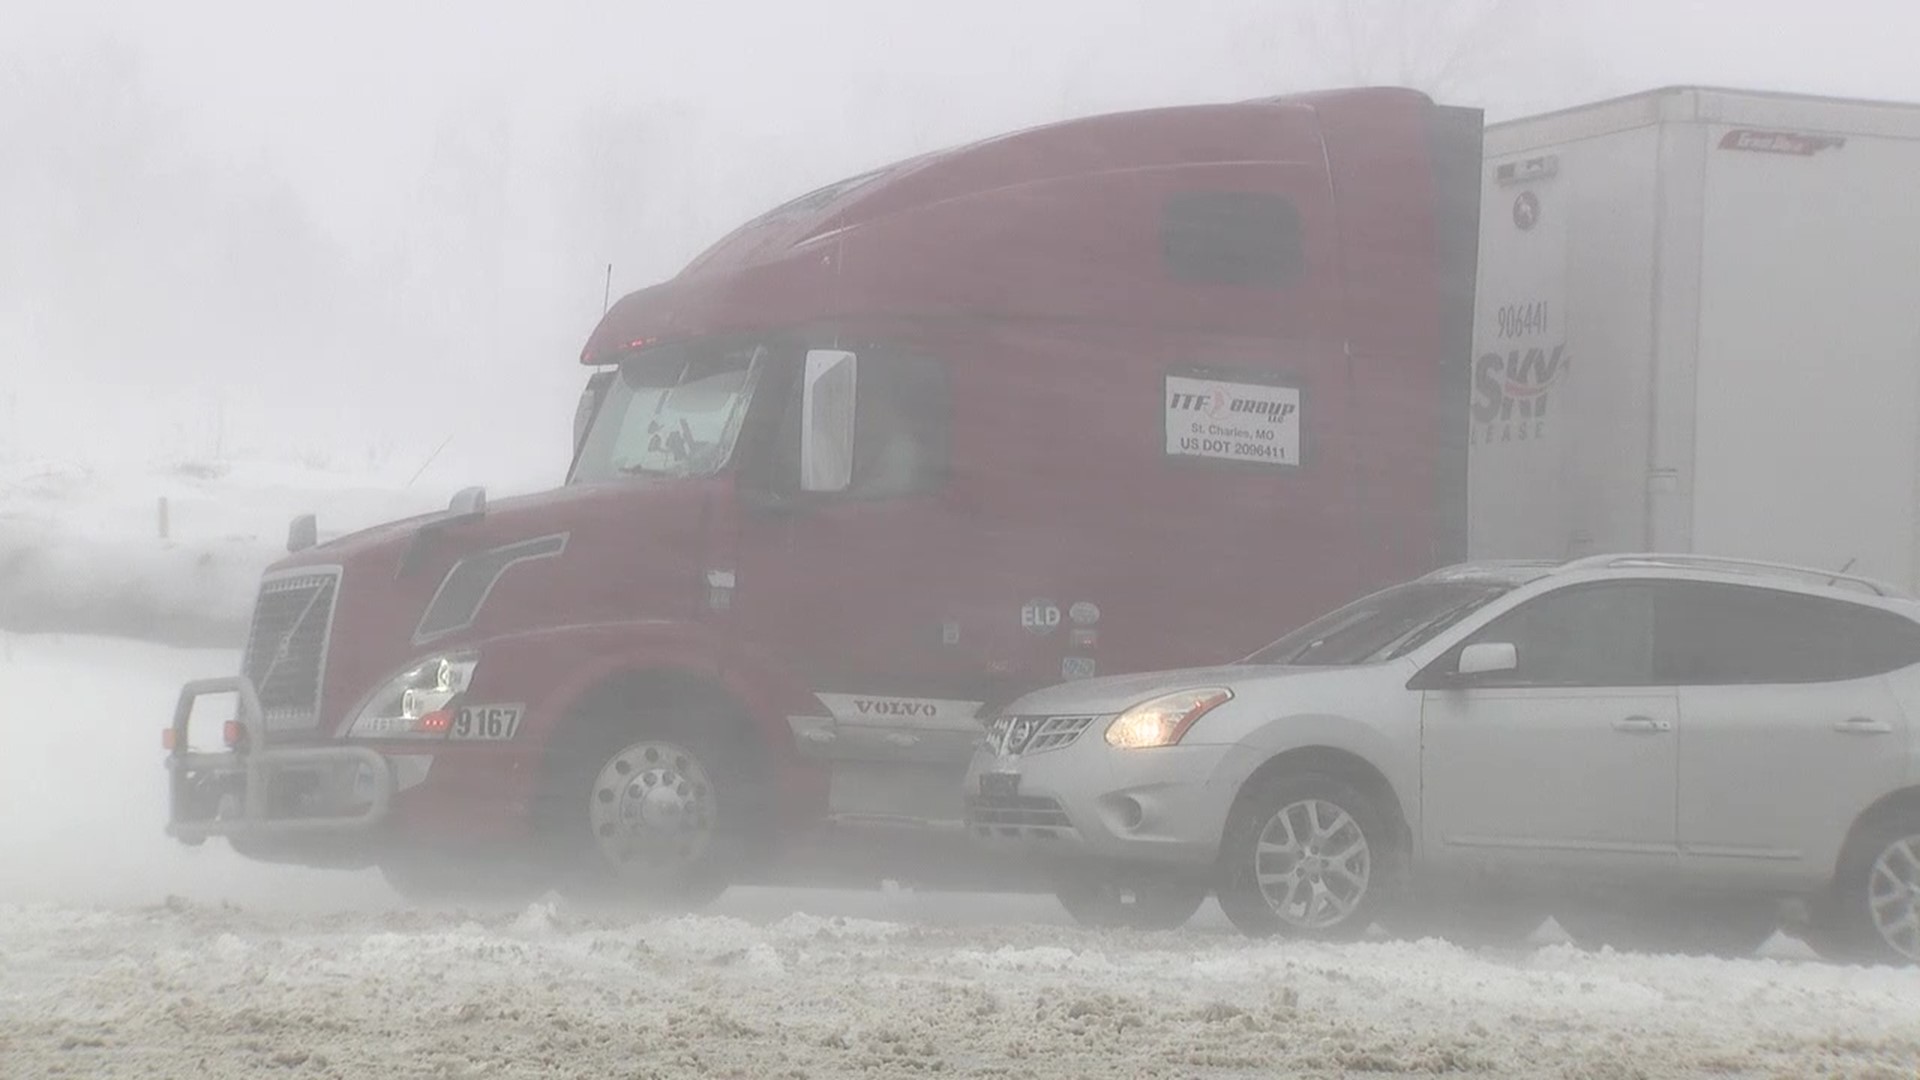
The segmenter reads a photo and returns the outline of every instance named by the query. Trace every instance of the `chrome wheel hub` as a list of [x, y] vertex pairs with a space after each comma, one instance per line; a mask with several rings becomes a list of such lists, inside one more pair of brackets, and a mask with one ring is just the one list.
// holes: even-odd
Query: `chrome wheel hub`
[[1351, 815], [1335, 804], [1317, 798], [1291, 803], [1273, 815], [1256, 842], [1255, 873], [1264, 900], [1285, 923], [1301, 931], [1335, 927], [1350, 917], [1363, 899], [1370, 883], [1371, 861], [1367, 838]]
[[1910, 961], [1920, 962], [1920, 834], [1895, 841], [1884, 849], [1872, 867], [1867, 893], [1870, 913], [1876, 930], [1893, 950]]
[[643, 877], [681, 870], [699, 860], [712, 840], [716, 811], [713, 782], [697, 758], [685, 748], [664, 742], [640, 742], [621, 750], [600, 770], [589, 798], [589, 818], [596, 844], [605, 862], [621, 875]]

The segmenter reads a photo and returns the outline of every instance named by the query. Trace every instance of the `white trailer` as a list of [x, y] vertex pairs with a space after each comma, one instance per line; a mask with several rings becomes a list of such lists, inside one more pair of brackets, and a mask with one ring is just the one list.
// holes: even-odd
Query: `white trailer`
[[1492, 126], [1487, 130], [1471, 400], [1469, 547], [1475, 557], [1559, 557], [1611, 551], [1654, 550], [1770, 559], [1854, 571], [1916, 589], [1920, 583], [1920, 106], [1679, 87]]

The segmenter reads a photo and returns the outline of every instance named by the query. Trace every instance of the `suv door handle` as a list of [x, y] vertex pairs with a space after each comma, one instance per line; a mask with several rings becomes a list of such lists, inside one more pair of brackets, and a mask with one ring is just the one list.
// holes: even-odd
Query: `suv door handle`
[[1845, 734], [1860, 735], [1876, 735], [1893, 733], [1893, 726], [1889, 723], [1865, 717], [1854, 717], [1834, 723], [1833, 727], [1835, 731]]
[[1617, 720], [1613, 724], [1613, 728], [1617, 731], [1629, 733], [1653, 734], [1671, 730], [1672, 726], [1671, 722], [1643, 716], [1636, 716]]

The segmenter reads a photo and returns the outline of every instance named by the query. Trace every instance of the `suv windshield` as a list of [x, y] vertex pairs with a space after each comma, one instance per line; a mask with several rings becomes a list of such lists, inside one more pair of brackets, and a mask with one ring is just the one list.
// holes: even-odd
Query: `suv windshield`
[[571, 482], [588, 483], [641, 474], [679, 477], [708, 475], [721, 469], [729, 460], [755, 389], [772, 357], [768, 346], [758, 343], [695, 342], [647, 349], [624, 359], [583, 439]]
[[1404, 655], [1507, 591], [1512, 586], [1483, 582], [1415, 582], [1387, 589], [1335, 611], [1283, 637], [1242, 662], [1255, 665], [1339, 666], [1382, 662]]

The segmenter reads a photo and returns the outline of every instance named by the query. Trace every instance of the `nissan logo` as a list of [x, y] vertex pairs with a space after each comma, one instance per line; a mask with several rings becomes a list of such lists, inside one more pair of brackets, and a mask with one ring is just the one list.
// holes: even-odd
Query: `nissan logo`
[[1005, 754], [1017, 754], [1024, 750], [1034, 733], [1036, 724], [1032, 718], [1018, 717], [1012, 719], [1008, 725], [1002, 749]]

